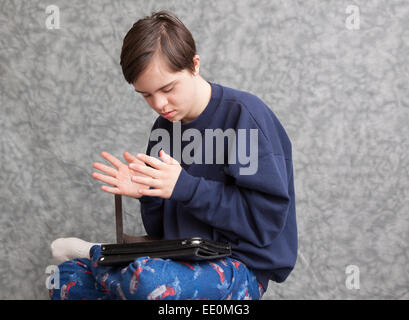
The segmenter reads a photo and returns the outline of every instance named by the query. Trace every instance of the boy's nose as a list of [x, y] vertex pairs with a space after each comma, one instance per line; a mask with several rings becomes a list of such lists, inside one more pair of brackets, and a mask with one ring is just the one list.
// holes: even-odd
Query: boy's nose
[[165, 107], [167, 106], [168, 102], [165, 96], [158, 96], [154, 98], [154, 105], [155, 109], [159, 111], [160, 113], [164, 113], [165, 111]]

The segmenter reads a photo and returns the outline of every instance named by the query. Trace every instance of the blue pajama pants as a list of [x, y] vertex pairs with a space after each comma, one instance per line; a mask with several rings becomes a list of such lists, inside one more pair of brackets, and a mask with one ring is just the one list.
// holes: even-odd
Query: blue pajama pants
[[257, 300], [261, 298], [264, 292], [262, 285], [258, 282], [253, 272], [238, 260], [228, 257], [221, 259], [202, 261], [176, 261], [169, 259], [142, 257], [138, 258], [132, 263], [124, 267], [106, 267], [97, 265], [97, 261], [101, 254], [101, 248], [98, 244], [91, 248], [90, 253], [91, 260], [82, 258], [67, 261], [59, 265], [59, 288], [49, 290], [50, 298], [54, 300], [107, 299], [166, 300], [198, 300], [202, 299], [219, 300]]

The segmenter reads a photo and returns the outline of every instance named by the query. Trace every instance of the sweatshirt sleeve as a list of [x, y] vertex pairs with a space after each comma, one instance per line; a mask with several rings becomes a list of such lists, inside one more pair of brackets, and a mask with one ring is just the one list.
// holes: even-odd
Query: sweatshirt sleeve
[[238, 238], [242, 238], [258, 247], [268, 246], [281, 231], [285, 225], [290, 203], [286, 170], [287, 160], [281, 155], [276, 155], [269, 153], [258, 159], [258, 171], [252, 175], [238, 175], [238, 166], [229, 166], [226, 171], [236, 179], [234, 184], [226, 184], [220, 181], [206, 180], [205, 178], [192, 176], [183, 168], [170, 198], [180, 201], [190, 214], [217, 229], [235, 234]]

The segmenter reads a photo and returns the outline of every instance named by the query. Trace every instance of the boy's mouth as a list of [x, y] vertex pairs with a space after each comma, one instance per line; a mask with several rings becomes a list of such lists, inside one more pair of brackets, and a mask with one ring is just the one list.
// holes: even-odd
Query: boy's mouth
[[161, 115], [165, 118], [168, 118], [172, 116], [173, 116], [173, 115], [175, 111], [173, 109], [172, 111], [165, 113], [164, 113]]

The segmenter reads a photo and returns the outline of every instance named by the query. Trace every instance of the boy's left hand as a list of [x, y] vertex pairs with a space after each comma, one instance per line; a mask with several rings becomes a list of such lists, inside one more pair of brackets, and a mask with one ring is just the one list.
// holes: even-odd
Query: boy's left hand
[[155, 196], [167, 199], [169, 199], [172, 194], [177, 181], [182, 170], [182, 168], [178, 161], [166, 154], [163, 149], [160, 152], [160, 157], [163, 161], [163, 162], [156, 158], [143, 154], [139, 154], [135, 157], [140, 160], [151, 166], [141, 165], [134, 163], [129, 163], [129, 168], [149, 176], [150, 177], [132, 176], [131, 181], [151, 187], [155, 189], [142, 189], [138, 192], [146, 196]]

